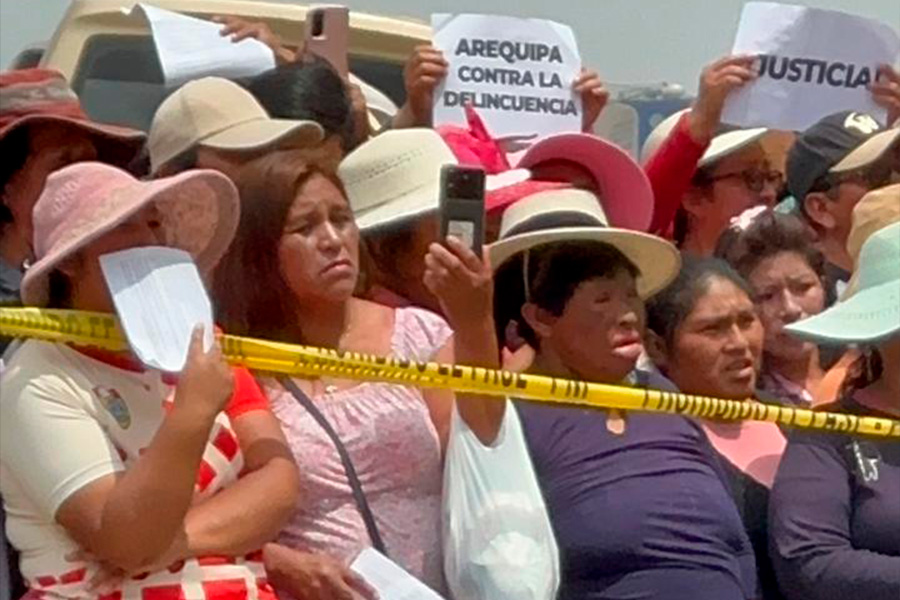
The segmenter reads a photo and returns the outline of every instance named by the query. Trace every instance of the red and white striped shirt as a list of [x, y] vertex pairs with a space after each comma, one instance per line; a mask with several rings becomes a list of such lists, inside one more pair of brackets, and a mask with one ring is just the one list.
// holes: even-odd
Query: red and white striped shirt
[[[0, 379], [0, 489], [6, 506], [8, 538], [21, 554], [21, 570], [34, 596], [49, 598], [95, 598], [99, 600], [275, 600], [266, 580], [260, 552], [240, 557], [206, 557], [184, 561], [157, 572], [132, 578], [112, 594], [97, 597], [87, 586], [98, 565], [66, 560], [79, 548], [55, 520], [56, 511], [69, 496], [98, 478], [129, 469], [150, 443], [170, 408], [175, 384], [171, 378], [109, 354], [79, 350], [63, 345], [29, 340], [16, 351]], [[247, 370], [235, 370], [235, 393], [227, 409], [217, 417], [195, 483], [195, 503], [203, 502], [237, 481], [245, 464], [231, 421], [250, 410], [268, 410], [267, 401]]]

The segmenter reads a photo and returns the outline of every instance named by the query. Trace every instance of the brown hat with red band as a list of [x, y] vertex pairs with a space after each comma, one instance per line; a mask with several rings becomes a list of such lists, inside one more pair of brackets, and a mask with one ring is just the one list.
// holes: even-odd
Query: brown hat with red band
[[94, 122], [85, 113], [76, 95], [59, 71], [35, 68], [0, 72], [0, 154], [6, 156], [7, 150], [2, 148], [10, 133], [23, 127], [49, 123], [69, 124], [85, 131], [94, 136], [101, 161], [122, 166], [130, 163], [142, 146], [146, 134], [137, 130]]

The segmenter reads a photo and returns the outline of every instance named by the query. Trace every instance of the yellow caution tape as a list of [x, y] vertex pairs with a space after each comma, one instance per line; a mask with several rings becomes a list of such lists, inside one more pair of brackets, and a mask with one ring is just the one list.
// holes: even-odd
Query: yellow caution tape
[[[225, 357], [231, 363], [258, 371], [301, 377], [329, 376], [362, 381], [374, 381], [516, 398], [593, 408], [658, 412], [724, 421], [768, 421], [792, 427], [883, 437], [900, 438], [900, 420], [824, 412], [750, 402], [703, 397], [671, 392], [602, 384], [463, 366], [426, 363], [225, 335], [220, 339]], [[127, 350], [128, 345], [115, 317], [107, 314], [28, 308], [0, 308], [0, 336], [24, 337], [89, 346], [115, 351]]]

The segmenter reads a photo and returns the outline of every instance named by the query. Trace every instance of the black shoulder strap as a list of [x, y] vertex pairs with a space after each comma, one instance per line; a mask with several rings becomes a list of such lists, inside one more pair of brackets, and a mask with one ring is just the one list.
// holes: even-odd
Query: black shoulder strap
[[344, 445], [326, 418], [305, 393], [289, 378], [283, 378], [279, 381], [311, 415], [328, 436], [337, 450], [354, 496], [354, 500], [361, 515], [374, 548], [386, 556], [388, 555], [386, 548], [377, 527], [374, 516], [368, 503], [356, 470]]

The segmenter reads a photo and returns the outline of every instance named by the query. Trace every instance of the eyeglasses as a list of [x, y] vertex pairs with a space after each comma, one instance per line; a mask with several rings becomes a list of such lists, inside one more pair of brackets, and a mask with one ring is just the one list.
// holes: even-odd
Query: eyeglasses
[[776, 190], [780, 190], [784, 182], [784, 177], [782, 173], [778, 171], [765, 171], [758, 169], [748, 169], [741, 171], [722, 174], [706, 178], [707, 183], [713, 183], [717, 181], [729, 179], [741, 179], [745, 187], [750, 191], [754, 193], [759, 193], [763, 191], [767, 183]]

